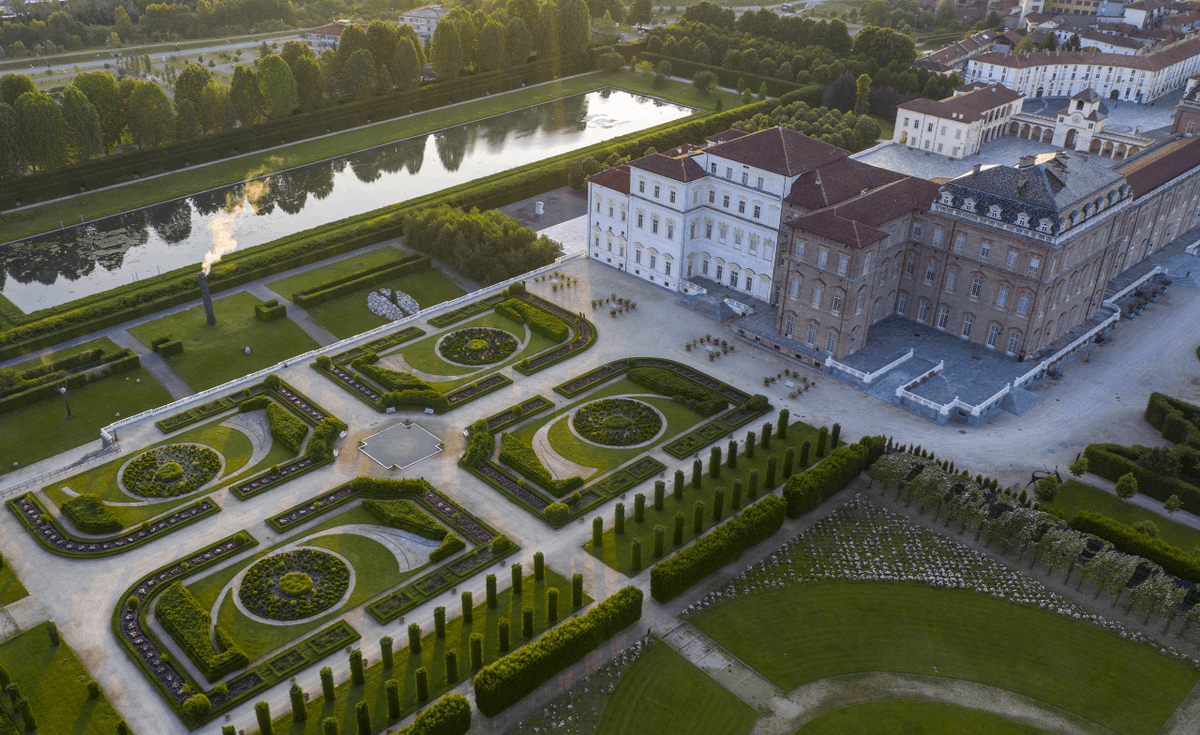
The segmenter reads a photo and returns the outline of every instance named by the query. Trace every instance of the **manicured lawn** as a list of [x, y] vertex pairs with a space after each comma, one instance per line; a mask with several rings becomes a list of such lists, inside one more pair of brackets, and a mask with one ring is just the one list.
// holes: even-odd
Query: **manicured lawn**
[[[194, 390], [199, 391], [221, 384], [316, 348], [318, 344], [290, 319], [262, 322], [255, 317], [254, 307], [262, 302], [247, 291], [213, 301], [217, 324], [209, 328], [202, 305], [131, 328], [128, 332], [148, 347], [153, 340], [172, 333], [184, 343], [184, 353], [164, 359]], [[252, 351], [246, 356], [243, 349], [248, 346]]]
[[749, 733], [758, 718], [758, 712], [687, 660], [665, 643], [657, 642], [648, 647], [622, 677], [605, 708], [597, 732], [608, 735], [623, 735], [636, 732], [660, 735], [692, 735], [696, 733], [719, 733], [726, 735]]
[[[799, 470], [800, 447], [807, 439], [815, 447], [818, 430], [799, 421], [789, 425], [786, 439], [772, 438], [770, 450], [761, 448], [761, 426], [755, 429], [758, 445], [752, 459], [745, 456], [745, 435], [740, 439], [737, 466], [734, 470], [723, 464], [720, 478], [714, 479], [708, 474], [709, 458], [707, 451], [702, 453], [703, 467], [702, 486], [698, 490], [691, 485], [691, 468], [685, 469], [683, 501], [676, 500], [673, 494], [674, 478], [672, 473], [663, 479], [666, 483], [663, 511], [654, 510], [654, 482], [646, 482], [636, 488], [646, 496], [645, 520], [640, 523], [634, 521], [635, 493], [627, 493], [623, 502], [625, 506], [625, 530], [621, 535], [614, 532], [614, 511], [609, 511], [605, 517], [605, 530], [602, 548], [593, 547], [589, 534], [582, 548], [627, 576], [638, 574], [631, 566], [632, 542], [640, 538], [642, 550], [642, 570], [647, 569], [660, 558], [654, 555], [655, 526], [665, 526], [664, 557], [688, 544], [698, 536], [692, 529], [695, 502], [704, 502], [704, 532], [720, 522], [713, 518], [714, 498], [718, 489], [724, 492], [722, 520], [731, 516], [732, 489], [735, 481], [742, 482], [742, 509], [749, 504], [747, 493], [749, 473], [754, 469], [759, 471], [758, 497], [762, 498], [768, 490], [764, 488], [767, 464], [771, 455], [777, 456], [777, 483], [782, 484], [783, 459], [788, 446], [796, 449], [796, 469]], [[675, 516], [681, 512], [684, 516], [683, 542], [678, 545], [673, 543]], [[714, 444], [721, 447], [723, 463], [727, 462], [728, 436]]]
[[[122, 492], [117, 483], [120, 470], [132, 457], [123, 456], [44, 487], [45, 495], [58, 506], [73, 496], [63, 489], [68, 488], [78, 494], [92, 494], [103, 500], [118, 503], [136, 502], [134, 498]], [[200, 443], [213, 448], [226, 458], [226, 470], [222, 478], [229, 478], [249, 461], [253, 448], [250, 439], [241, 432], [219, 424], [227, 419], [221, 418], [188, 430], [152, 446], [160, 446], [182, 443]], [[192, 499], [192, 494], [164, 501], [133, 505], [110, 505], [109, 509], [127, 528], [159, 515]]]
[[868, 732], [874, 735], [946, 735], [954, 733], [977, 735], [1047, 735], [1045, 731], [989, 713], [962, 707], [929, 702], [889, 700], [856, 704], [836, 709], [816, 717], [797, 730], [795, 735], [851, 735]]
[[1063, 483], [1051, 507], [1063, 511], [1067, 520], [1080, 510], [1089, 510], [1109, 516], [1129, 525], [1145, 520], [1150, 520], [1158, 527], [1160, 539], [1189, 552], [1200, 548], [1200, 531], [1170, 520], [1166, 517], [1123, 500], [1114, 494], [1092, 487], [1072, 479]]
[[237, 474], [232, 476], [227, 473], [221, 485], [229, 484], [235, 481], [249, 477], [273, 465], [282, 463], [296, 456], [291, 450], [279, 443], [273, 442], [270, 449], [263, 459], [251, 467]]
[[878, 115], [872, 115], [871, 117], [875, 120], [880, 127], [881, 132], [879, 138], [882, 140], [891, 140], [894, 134], [894, 120], [890, 121]]
[[[448, 363], [437, 354], [436, 345], [441, 336], [470, 327], [490, 327], [506, 331], [515, 336], [519, 344], [525, 337], [527, 327], [497, 313], [492, 312], [471, 321], [455, 325], [444, 332], [427, 337], [410, 345], [404, 346], [400, 351], [408, 365], [418, 370], [439, 376], [468, 376], [458, 380], [438, 381], [432, 384], [439, 390], [445, 392], [467, 381], [478, 380], [488, 373], [550, 348], [558, 343], [529, 330], [529, 340], [527, 345], [502, 362], [475, 367], [461, 367]], [[380, 363], [387, 366], [386, 355]]]
[[[103, 692], [96, 700], [89, 698], [86, 683], [90, 678], [89, 673], [68, 645], [60, 639], [59, 646], [51, 646], [45, 622], [0, 645], [0, 661], [7, 669], [23, 696], [29, 699], [38, 727], [36, 732], [57, 735], [111, 735], [116, 732], [116, 725], [122, 719]], [[11, 713], [20, 728], [21, 717], [13, 712], [9, 698], [5, 697], [3, 706]]]
[[635, 92], [662, 97], [682, 104], [712, 110], [719, 98], [727, 111], [740, 105], [740, 97], [725, 93], [702, 97], [691, 84], [672, 82], [662, 89], [654, 89], [651, 77], [623, 70], [610, 74], [597, 72], [545, 85], [482, 98], [465, 104], [426, 112], [363, 129], [349, 131], [326, 138], [298, 143], [279, 150], [260, 153], [174, 173], [150, 180], [132, 183], [107, 191], [90, 193], [25, 211], [26, 219], [6, 225], [8, 239], [18, 239], [54, 229], [63, 219], [76, 220], [81, 214], [88, 220], [110, 215], [329, 158], [532, 105], [553, 100], [610, 85]]
[[[512, 595], [509, 587], [497, 594], [497, 607], [488, 609], [481, 580], [472, 580], [474, 609], [472, 623], [463, 623], [458, 603], [446, 611], [448, 616], [458, 613], [458, 617], [446, 620], [446, 638], [438, 640], [432, 631], [424, 631], [420, 655], [410, 655], [405, 626], [397, 626], [390, 634], [394, 641], [395, 663], [393, 669], [384, 669], [380, 662], [372, 661], [366, 672], [364, 684], [355, 686], [347, 680], [337, 687], [335, 701], [325, 702], [319, 690], [310, 693], [306, 723], [293, 723], [291, 714], [278, 712], [273, 729], [279, 735], [320, 735], [323, 720], [328, 717], [336, 719], [339, 733], [357, 733], [354, 705], [363, 700], [368, 703], [373, 733], [395, 722], [387, 718], [385, 682], [394, 678], [398, 683], [402, 717], [417, 709], [415, 676], [417, 668], [424, 667], [428, 673], [430, 701], [434, 701], [446, 691], [472, 676], [469, 637], [473, 633], [482, 635], [483, 665], [502, 657], [498, 647], [498, 622], [502, 619], [510, 620], [510, 650], [515, 650], [529, 641], [522, 636], [522, 607], [529, 606], [534, 608], [534, 635], [539, 635], [546, 630], [546, 592], [551, 586], [559, 590], [559, 620], [565, 619], [576, 611], [571, 605], [571, 582], [547, 568], [544, 581], [535, 582], [530, 574], [524, 578], [521, 595]], [[458, 679], [452, 683], [447, 682], [444, 656], [447, 650], [457, 651]], [[502, 569], [497, 575], [502, 586], [507, 584], [508, 572]], [[328, 664], [336, 671], [345, 668], [345, 662], [335, 661]], [[592, 598], [584, 596], [584, 605], [590, 604]]]
[[785, 691], [834, 675], [874, 671], [904, 672], [951, 677], [1000, 687], [1062, 708], [1125, 735], [1155, 735], [1198, 679], [1197, 671], [1146, 646], [1053, 612], [1008, 603], [975, 592], [896, 583], [820, 582], [758, 592], [714, 605], [690, 619], [691, 623]]
[[[47, 399], [0, 415], [0, 474], [12, 471], [15, 461], [22, 467], [99, 438], [99, 429], [117, 420], [116, 412], [126, 417], [171, 402], [171, 397], [143, 367], [131, 371], [111, 376], [71, 391], [68, 398], [73, 418], [66, 420], [66, 408], [61, 399]], [[36, 358], [17, 365], [17, 371], [55, 360], [59, 360], [87, 349], [105, 348], [114, 351], [119, 348], [105, 337], [59, 351], [46, 358]]]
[[357, 534], [329, 535], [303, 542], [303, 546], [325, 548], [336, 552], [349, 561], [357, 576], [347, 604], [331, 608], [317, 620], [299, 625], [280, 625], [260, 623], [249, 618], [239, 611], [233, 599], [236, 589], [227, 594], [220, 607], [218, 622], [236, 641], [252, 661], [330, 622], [341, 613], [398, 584], [414, 574], [417, 570], [401, 572], [394, 554], [379, 542]]
[[333, 280], [349, 277], [363, 272], [369, 269], [397, 261], [403, 256], [400, 251], [392, 247], [383, 247], [372, 250], [363, 250], [355, 252], [352, 256], [326, 265], [272, 281], [267, 284], [268, 288], [287, 299], [291, 300], [296, 293], [308, 290]]
[[0, 557], [0, 561], [3, 565], [0, 569], [0, 608], [29, 595], [27, 591], [7, 561]]

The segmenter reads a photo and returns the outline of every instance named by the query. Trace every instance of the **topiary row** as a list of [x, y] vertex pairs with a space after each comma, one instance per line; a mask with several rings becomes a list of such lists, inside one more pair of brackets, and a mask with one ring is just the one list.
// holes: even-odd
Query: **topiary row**
[[308, 426], [291, 412], [272, 400], [266, 407], [266, 412], [271, 436], [294, 454], [298, 454], [302, 443], [308, 432]]
[[180, 646], [209, 682], [217, 680], [232, 672], [244, 667], [249, 663], [247, 656], [232, 640], [220, 625], [216, 626], [217, 639], [225, 651], [219, 652], [214, 648], [210, 631], [211, 619], [209, 612], [203, 609], [192, 593], [177, 581], [165, 589], [155, 604], [155, 617], [176, 643]]
[[436, 563], [466, 548], [465, 542], [455, 534], [451, 533], [447, 533], [439, 546], [430, 553], [430, 561]]
[[1161, 432], [1162, 437], [1176, 444], [1183, 444], [1196, 449], [1200, 449], [1200, 407], [1156, 392], [1150, 395], [1144, 416], [1146, 421]]
[[811, 469], [787, 479], [783, 491], [783, 496], [787, 503], [788, 518], [798, 518], [844, 488], [852, 480], [868, 468], [885, 451], [886, 443], [884, 436], [865, 437], [855, 444], [845, 445], [833, 451], [829, 456]]
[[713, 415], [725, 409], [728, 404], [727, 400], [718, 394], [693, 382], [662, 368], [652, 367], [644, 367], [628, 370], [627, 377], [634, 382], [656, 393], [673, 398], [706, 417]]
[[570, 329], [566, 323], [558, 317], [515, 297], [502, 302], [495, 307], [495, 311], [519, 323], [526, 323], [532, 331], [557, 342], [566, 341], [570, 335]]
[[338, 418], [330, 416], [318, 423], [309, 440], [306, 449], [306, 456], [318, 461], [332, 459], [333, 445], [340, 433], [346, 429], [347, 425]]
[[475, 704], [488, 717], [494, 716], [521, 699], [563, 669], [579, 660], [602, 643], [641, 618], [643, 591], [631, 586], [622, 589], [581, 617], [573, 618], [548, 631], [535, 641], [481, 669], [474, 679]]
[[662, 429], [662, 420], [658, 413], [644, 403], [627, 399], [599, 399], [580, 407], [572, 416], [572, 426], [582, 437], [597, 443], [612, 446], [630, 446], [649, 441]]
[[351, 361], [351, 366], [370, 378], [389, 391], [416, 390], [435, 390], [432, 386], [411, 374], [380, 367], [376, 364], [380, 358], [373, 352], [368, 352]]
[[448, 534], [448, 530], [409, 500], [363, 499], [363, 507], [386, 525], [413, 533], [427, 539], [442, 540]]
[[210, 448], [196, 445], [169, 445], [148, 450], [132, 460], [122, 472], [121, 479], [128, 491], [143, 497], [173, 497], [187, 494], [209, 482], [220, 469], [220, 459], [218, 454]]
[[411, 724], [399, 730], [397, 735], [464, 735], [471, 727], [471, 707], [469, 701], [463, 695], [455, 693], [447, 695], [434, 704], [421, 711]]
[[725, 565], [741, 557], [745, 549], [758, 543], [779, 530], [784, 520], [786, 505], [777, 495], [767, 495], [762, 500], [746, 509], [742, 514], [700, 536], [694, 543], [673, 556], [655, 565], [651, 570], [651, 594], [658, 602], [667, 602]]
[[[251, 567], [244, 577], [238, 591], [239, 598], [248, 610], [262, 617], [278, 620], [295, 620], [310, 617], [331, 607], [342, 599], [349, 585], [349, 570], [345, 563], [329, 553], [312, 549], [297, 549], [262, 559]], [[283, 577], [295, 573], [307, 574], [312, 580], [311, 586], [294, 596], [288, 595], [283, 588]]]
[[490, 456], [494, 448], [494, 438], [485, 420], [479, 420], [469, 427], [466, 446], [460, 462], [469, 467], [477, 467]]
[[1200, 560], [1176, 546], [1141, 532], [1115, 519], [1093, 511], [1081, 510], [1072, 517], [1069, 524], [1073, 530], [1094, 535], [1111, 542], [1119, 551], [1144, 558], [1159, 565], [1168, 573], [1185, 580], [1200, 583]]

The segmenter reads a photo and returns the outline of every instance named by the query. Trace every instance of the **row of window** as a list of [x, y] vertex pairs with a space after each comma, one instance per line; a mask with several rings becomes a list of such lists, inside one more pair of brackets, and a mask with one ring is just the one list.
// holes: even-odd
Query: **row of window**
[[[741, 184], [745, 186], [750, 186], [749, 179], [750, 176], [748, 171], [741, 171]], [[756, 189], [762, 190], [765, 184], [764, 177], [757, 175], [755, 186]], [[726, 166], [725, 171], [724, 178], [733, 181], [733, 168]], [[710, 162], [710, 172], [713, 176], [718, 175], [718, 165], [714, 162]]]
[[[982, 263], [990, 263], [992, 243], [984, 239], [979, 245], [978, 254], [978, 260]], [[1020, 255], [1018, 251], [1010, 249], [1007, 253], [1004, 266], [1009, 271], [1016, 271]], [[955, 255], [964, 255], [966, 240], [966, 234], [961, 232], [956, 234], [952, 249]], [[1040, 257], [1030, 256], [1028, 264], [1028, 275], [1035, 278], [1040, 267]], [[937, 247], [942, 247], [945, 233], [942, 227], [936, 227], [933, 234], [933, 244]], [[906, 274], [912, 276], [916, 261], [910, 256], [906, 270]], [[921, 233], [921, 225], [917, 223], [914, 227], [914, 236], [919, 237]]]
[[[818, 247], [816, 262], [819, 269], [828, 270], [830, 250], [824, 247]], [[847, 255], [838, 253], [836, 272], [839, 276], [846, 276], [849, 270], [850, 259]], [[803, 261], [807, 243], [803, 241], [797, 241], [794, 248], [794, 253], [796, 261]], [[865, 276], [870, 272], [871, 264], [871, 253], [864, 254], [860, 276]]]
[[[754, 275], [751, 270], [741, 271], [735, 266], [730, 266], [728, 274], [728, 285], [732, 288], [739, 288], [739, 275], [744, 273], [745, 277], [744, 284], [744, 289], [748, 292], [752, 292]], [[715, 272], [712, 277], [718, 282], [722, 282], [725, 269], [723, 263], [715, 263]], [[701, 261], [701, 276], [710, 277], [710, 260], [706, 258]], [[692, 276], [691, 266], [689, 262], [688, 278]]]
[[[651, 252], [648, 257], [648, 266], [650, 270], [656, 270], [657, 266], [657, 254]], [[634, 262], [639, 265], [643, 263], [643, 250], [640, 246], [635, 249], [634, 258]], [[672, 261], [668, 258], [664, 258], [663, 263], [663, 273], [669, 276], [672, 272]], [[594, 239], [595, 248], [594, 257], [599, 258], [600, 254], [601, 241], [598, 235]], [[622, 258], [625, 257], [625, 248], [624, 244], [618, 244], [617, 256]], [[606, 248], [606, 252], [613, 253], [613, 243], [611, 238], [607, 241]]]

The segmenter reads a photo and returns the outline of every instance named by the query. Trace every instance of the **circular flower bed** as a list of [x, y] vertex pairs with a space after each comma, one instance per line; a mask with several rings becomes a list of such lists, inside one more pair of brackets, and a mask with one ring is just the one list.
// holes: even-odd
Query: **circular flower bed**
[[503, 330], [484, 327], [472, 327], [454, 331], [446, 336], [437, 347], [442, 357], [452, 362], [467, 365], [478, 365], [496, 363], [509, 357], [517, 348], [518, 342], [515, 336]]
[[148, 450], [132, 460], [122, 472], [122, 482], [130, 492], [143, 497], [172, 497], [187, 494], [209, 482], [221, 469], [220, 457], [215, 451], [207, 447], [192, 445], [169, 445]]
[[251, 567], [244, 577], [238, 591], [239, 599], [248, 610], [261, 617], [277, 620], [295, 620], [310, 617], [331, 607], [341, 600], [349, 586], [349, 569], [343, 561], [326, 552], [309, 549], [298, 549], [262, 559]]
[[587, 404], [576, 411], [572, 420], [573, 426], [579, 435], [592, 442], [612, 446], [628, 446], [642, 443], [656, 436], [662, 428], [662, 421], [658, 413], [644, 403], [627, 399], [602, 399]]

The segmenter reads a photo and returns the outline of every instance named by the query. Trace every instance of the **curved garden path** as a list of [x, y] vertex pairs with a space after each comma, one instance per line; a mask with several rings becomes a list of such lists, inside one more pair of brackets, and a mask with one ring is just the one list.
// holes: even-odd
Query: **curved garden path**
[[563, 456], [553, 449], [548, 437], [548, 433], [551, 427], [559, 418], [543, 425], [534, 435], [531, 442], [533, 450], [539, 459], [555, 480], [562, 480], [577, 476], [585, 479], [589, 477], [595, 472], [596, 468], [583, 465], [575, 462]]
[[270, 451], [274, 441], [271, 435], [265, 409], [242, 413], [234, 414], [219, 425], [238, 431], [246, 436], [252, 444], [252, 454], [250, 458], [241, 469], [250, 469], [265, 458]]
[[818, 716], [849, 705], [882, 700], [913, 700], [959, 706], [990, 713], [1043, 730], [1054, 735], [1115, 735], [1114, 731], [1080, 717], [1031, 698], [1001, 688], [964, 680], [924, 675], [871, 672], [832, 677], [808, 683], [782, 696], [754, 704], [769, 706], [774, 714], [761, 716], [752, 731], [752, 735], [788, 735]]

